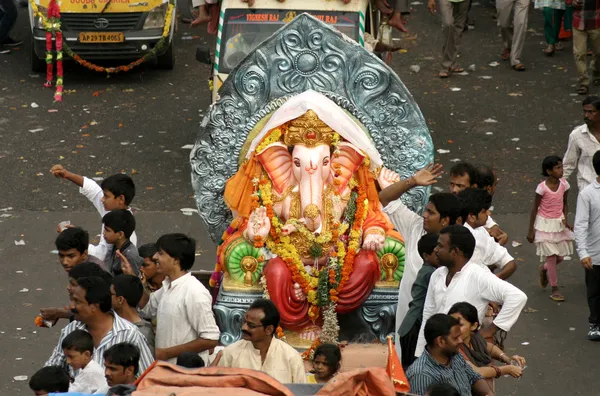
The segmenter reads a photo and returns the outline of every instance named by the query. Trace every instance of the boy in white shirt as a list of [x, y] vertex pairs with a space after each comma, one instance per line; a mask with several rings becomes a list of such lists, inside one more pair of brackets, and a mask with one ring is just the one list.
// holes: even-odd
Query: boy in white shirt
[[507, 249], [502, 246], [489, 234], [485, 228], [492, 199], [489, 193], [485, 190], [472, 188], [461, 191], [458, 195], [462, 202], [462, 211], [461, 216], [463, 221], [463, 225], [472, 233], [476, 241], [475, 251], [471, 261], [493, 270], [499, 267], [500, 271], [496, 274], [500, 279], [507, 279], [516, 271], [517, 267], [513, 257], [508, 253]]
[[190, 272], [195, 260], [196, 244], [195, 240], [183, 234], [176, 233], [161, 236], [156, 243], [157, 252], [154, 256], [160, 272], [166, 276], [162, 287], [149, 297], [145, 295], [139, 305], [145, 315], [157, 319], [157, 324], [155, 342], [157, 360], [164, 360], [175, 363], [178, 356], [184, 352], [193, 352], [199, 354], [204, 361], [208, 362], [209, 351], [217, 346], [220, 334], [212, 309], [212, 298], [208, 290]]
[[[102, 217], [111, 211], [119, 209], [126, 209], [132, 212], [129, 206], [135, 195], [135, 186], [133, 180], [129, 176], [122, 174], [116, 174], [104, 179], [100, 185], [88, 178], [68, 171], [61, 165], [54, 165], [50, 171], [55, 177], [69, 180], [80, 187], [79, 191], [90, 200]], [[88, 254], [93, 256], [103, 261], [107, 253], [112, 246], [108, 244], [104, 238], [104, 226], [101, 233], [101, 239], [99, 245], [95, 246], [90, 244], [88, 248]], [[129, 237], [133, 245], [137, 246], [137, 236], [135, 232]]]
[[76, 375], [74, 380], [69, 387], [69, 392], [78, 392], [91, 394], [96, 393], [105, 393], [108, 389], [108, 385], [105, 378], [104, 369], [92, 359], [93, 347], [93, 338], [89, 333], [83, 330], [75, 330], [65, 337], [61, 345], [67, 360], [67, 364], [71, 366]]

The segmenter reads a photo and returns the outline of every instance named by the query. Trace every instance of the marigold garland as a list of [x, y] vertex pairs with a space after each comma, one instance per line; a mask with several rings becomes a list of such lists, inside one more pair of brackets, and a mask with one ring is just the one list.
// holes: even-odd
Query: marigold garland
[[284, 134], [287, 130], [287, 124], [284, 124], [271, 130], [268, 133], [265, 137], [256, 148], [254, 152], [259, 153], [265, 149], [269, 145], [279, 141]]

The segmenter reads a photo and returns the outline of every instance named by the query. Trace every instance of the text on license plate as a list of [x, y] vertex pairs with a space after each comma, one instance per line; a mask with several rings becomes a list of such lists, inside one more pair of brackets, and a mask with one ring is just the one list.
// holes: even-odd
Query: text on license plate
[[115, 32], [106, 33], [102, 32], [80, 32], [79, 35], [79, 41], [82, 43], [120, 43], [125, 41], [124, 34]]

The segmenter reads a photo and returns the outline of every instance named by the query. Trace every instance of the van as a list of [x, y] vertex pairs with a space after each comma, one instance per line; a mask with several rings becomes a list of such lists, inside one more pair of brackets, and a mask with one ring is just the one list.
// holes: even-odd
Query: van
[[[65, 43], [84, 60], [92, 62], [97, 61], [118, 61], [118, 65], [139, 59], [152, 50], [162, 37], [169, 1], [165, 0], [62, 0], [60, 5], [61, 19], [61, 28]], [[46, 71], [46, 32], [41, 18], [35, 16], [29, 4], [29, 16], [32, 35], [31, 56], [31, 69], [35, 72]], [[157, 54], [157, 67], [171, 70], [174, 66], [173, 38], [176, 18], [176, 8], [174, 11], [167, 43]], [[47, 8], [50, 0], [35, 0], [39, 10], [43, 15], [47, 15]]]

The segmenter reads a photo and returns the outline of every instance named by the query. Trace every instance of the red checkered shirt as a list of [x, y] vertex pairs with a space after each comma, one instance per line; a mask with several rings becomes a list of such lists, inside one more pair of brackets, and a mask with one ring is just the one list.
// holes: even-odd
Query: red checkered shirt
[[592, 30], [600, 28], [600, 0], [582, 0], [582, 5], [576, 5], [577, 1], [573, 1], [574, 8], [573, 13], [572, 28], [579, 30]]

